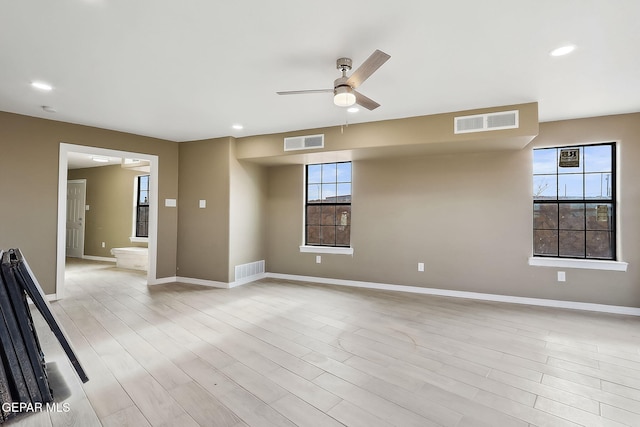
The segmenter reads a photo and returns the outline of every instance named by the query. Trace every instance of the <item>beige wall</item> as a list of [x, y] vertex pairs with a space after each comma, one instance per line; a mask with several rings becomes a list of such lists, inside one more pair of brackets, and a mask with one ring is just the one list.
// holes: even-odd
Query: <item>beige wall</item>
[[[66, 143], [157, 155], [159, 159], [159, 201], [168, 198], [177, 198], [178, 164], [178, 143], [124, 133], [0, 112], [0, 174], [2, 206], [0, 213], [0, 249], [18, 247], [22, 250], [46, 294], [55, 293], [56, 269], [57, 191], [58, 179], [59, 143]], [[174, 276], [176, 263], [177, 213], [176, 208], [167, 208], [160, 202], [159, 214], [157, 278]]]
[[[229, 282], [229, 243], [230, 161], [232, 138], [215, 139], [183, 143], [179, 144], [179, 163], [180, 171], [178, 207], [179, 211], [178, 234], [177, 275], [181, 277], [223, 282]], [[206, 208], [199, 208], [199, 200], [206, 200]]]
[[251, 163], [235, 160], [235, 141], [233, 141], [230, 156], [230, 185], [231, 189], [230, 196], [229, 251], [229, 275], [230, 281], [235, 281], [235, 266], [266, 259], [265, 235], [266, 231], [267, 172], [266, 167]]
[[[85, 214], [85, 240], [84, 255], [102, 257], [114, 257], [110, 252], [111, 248], [137, 246], [146, 247], [147, 243], [133, 243], [129, 240], [132, 233], [134, 204], [134, 184], [136, 177], [146, 173], [129, 169], [125, 169], [118, 165], [68, 170], [68, 180], [81, 179], [86, 179], [86, 203], [90, 208]], [[100, 246], [103, 241], [106, 247]]]
[[[432, 115], [315, 129], [311, 129], [241, 138], [237, 140], [237, 158], [243, 160], [251, 160], [265, 164], [302, 163], [313, 161], [327, 162], [345, 160], [340, 156], [346, 154], [358, 159], [371, 157], [447, 153], [466, 151], [491, 150], [522, 150], [538, 133], [538, 104], [530, 103]], [[468, 133], [454, 133], [454, 117], [506, 111], [519, 111], [519, 128]], [[324, 149], [315, 149], [300, 151], [284, 151], [283, 138], [288, 137], [314, 134], [324, 134]], [[322, 155], [327, 152], [335, 154], [338, 158]]]
[[[236, 160], [235, 153], [235, 141], [233, 137], [180, 143], [180, 163], [178, 247], [178, 276], [212, 281], [231, 282], [235, 280], [235, 266], [266, 259], [264, 230], [266, 221], [264, 209], [266, 201], [266, 167]], [[206, 200], [206, 208], [199, 208], [199, 200]]]
[[[268, 218], [268, 270], [272, 272], [509, 295], [640, 307], [640, 275], [637, 266], [640, 261], [640, 191], [635, 183], [640, 181], [640, 170], [634, 166], [640, 163], [640, 114], [540, 124], [540, 136], [523, 150], [354, 161], [353, 169], [352, 242], [354, 256], [323, 255], [321, 264], [314, 263], [316, 254], [300, 253], [298, 247], [302, 241], [303, 165], [275, 166], [269, 169]], [[622, 260], [630, 263], [627, 273], [587, 270], [567, 269], [567, 282], [561, 284], [556, 281], [556, 268], [529, 267], [527, 260], [531, 253], [532, 202], [531, 197], [532, 148], [547, 144], [584, 143], [620, 140], [620, 216]], [[417, 272], [417, 262], [425, 262], [425, 273]]]
[[[315, 254], [300, 253], [298, 248], [302, 241], [303, 164], [263, 166], [281, 162], [269, 149], [264, 163], [258, 153], [251, 163], [236, 160], [235, 153], [259, 142], [259, 138], [237, 140], [224, 138], [180, 144], [133, 135], [0, 112], [0, 172], [3, 206], [0, 216], [0, 248], [21, 247], [47, 294], [55, 291], [58, 153], [61, 142], [159, 155], [159, 193], [158, 278], [176, 276], [224, 282], [234, 281], [233, 266], [265, 258], [270, 272], [499, 294], [640, 307], [640, 220], [640, 170], [640, 114], [594, 118], [539, 124], [539, 136], [523, 149], [476, 152], [462, 151], [446, 154], [442, 152], [396, 151], [394, 141], [418, 141], [421, 137], [411, 125], [405, 129], [395, 120], [392, 134], [381, 129], [382, 123], [359, 125], [357, 132], [346, 132], [339, 137], [354, 158], [353, 175], [354, 181], [352, 242], [355, 255], [322, 255], [322, 264], [315, 264]], [[630, 265], [627, 273], [567, 269], [567, 283], [558, 284], [555, 268], [530, 267], [526, 261], [531, 254], [531, 163], [533, 146], [612, 141], [619, 141], [619, 199], [620, 257]], [[371, 134], [388, 138], [391, 149], [374, 152], [358, 145]], [[165, 207], [164, 198], [178, 198], [178, 209]], [[481, 148], [495, 150], [486, 135]], [[425, 262], [425, 273], [417, 272], [417, 262]], [[334, 149], [340, 151], [339, 141], [328, 140]], [[197, 207], [200, 199], [208, 201], [205, 210]]]

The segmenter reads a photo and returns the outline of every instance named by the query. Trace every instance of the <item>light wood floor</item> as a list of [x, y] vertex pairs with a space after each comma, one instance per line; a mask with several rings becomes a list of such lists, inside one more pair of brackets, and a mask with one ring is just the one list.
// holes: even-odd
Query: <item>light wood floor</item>
[[6, 423], [12, 426], [261, 426], [480, 426], [640, 426], [640, 318], [585, 312], [271, 280], [266, 280], [228, 290], [177, 284], [146, 287], [144, 274], [114, 268], [110, 264], [86, 262], [70, 264], [66, 280], [67, 298], [51, 305], [71, 340], [91, 380], [82, 386], [46, 326], [40, 322], [39, 332], [48, 361], [62, 375], [54, 389], [60, 402], [68, 403], [69, 412], [40, 412]]

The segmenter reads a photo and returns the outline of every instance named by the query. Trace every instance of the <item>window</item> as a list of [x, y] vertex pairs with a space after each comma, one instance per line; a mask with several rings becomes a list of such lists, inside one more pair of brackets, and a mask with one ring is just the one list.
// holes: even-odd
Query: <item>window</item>
[[533, 149], [533, 256], [609, 260], [616, 260], [615, 245], [615, 210], [616, 206], [615, 143], [538, 149]]
[[305, 236], [305, 245], [313, 246], [350, 247], [352, 173], [351, 168], [351, 162], [331, 163], [306, 165]]
[[137, 184], [136, 211], [135, 222], [136, 220], [135, 233], [135, 237], [148, 237], [149, 207], [149, 182], [150, 176], [148, 175], [137, 176]]

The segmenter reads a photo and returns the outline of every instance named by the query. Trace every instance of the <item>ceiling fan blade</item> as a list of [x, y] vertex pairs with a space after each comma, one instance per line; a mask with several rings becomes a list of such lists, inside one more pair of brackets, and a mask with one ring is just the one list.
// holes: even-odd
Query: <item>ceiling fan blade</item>
[[320, 93], [325, 93], [332, 92], [335, 90], [333, 89], [315, 89], [313, 90], [308, 90], [286, 91], [281, 91], [275, 92], [279, 95], [295, 95], [299, 94]]
[[380, 106], [380, 104], [354, 90], [353, 89], [353, 94], [355, 94], [356, 98], [356, 103], [363, 107], [368, 109], [369, 110], [373, 110]]
[[349, 85], [353, 88], [357, 88], [361, 84], [368, 78], [391, 57], [387, 54], [377, 49], [358, 69], [354, 71], [352, 75], [348, 78], [347, 83]]

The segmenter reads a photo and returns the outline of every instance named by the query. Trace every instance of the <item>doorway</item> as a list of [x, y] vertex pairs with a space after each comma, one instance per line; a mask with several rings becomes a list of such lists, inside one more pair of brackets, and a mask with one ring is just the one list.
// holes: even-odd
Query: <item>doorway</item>
[[64, 297], [65, 273], [65, 264], [67, 248], [67, 185], [68, 159], [70, 153], [81, 153], [89, 155], [139, 159], [148, 161], [150, 166], [150, 178], [148, 256], [147, 282], [151, 284], [156, 281], [157, 240], [158, 216], [158, 156], [154, 155], [70, 144], [60, 142], [58, 193], [58, 211], [56, 289], [55, 299], [60, 299]]

